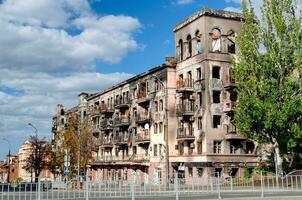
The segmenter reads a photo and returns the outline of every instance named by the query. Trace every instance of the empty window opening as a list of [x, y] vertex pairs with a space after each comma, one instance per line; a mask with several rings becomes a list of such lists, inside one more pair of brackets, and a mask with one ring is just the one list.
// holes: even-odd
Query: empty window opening
[[212, 71], [212, 78], [220, 79], [220, 67], [218, 66], [213, 66]]
[[234, 31], [232, 30], [230, 30], [227, 35], [228, 43], [228, 53], [235, 54], [236, 50], [235, 39], [236, 35]]
[[239, 175], [238, 174], [239, 169], [237, 168], [232, 168], [230, 172], [230, 176], [234, 177]]
[[187, 57], [191, 57], [192, 53], [192, 42], [191, 38], [192, 40], [191, 35], [188, 35], [187, 38], [188, 48], [188, 52]]
[[213, 115], [213, 128], [220, 128], [221, 120], [221, 115]]
[[153, 148], [154, 152], [154, 156], [155, 156], [159, 155], [157, 153], [157, 144], [154, 144], [154, 150]]
[[197, 142], [197, 152], [198, 154], [202, 154], [202, 141], [198, 141], [200, 142]]
[[221, 32], [218, 28], [214, 28], [210, 34], [212, 41], [212, 51], [215, 52], [220, 52], [221, 50]]
[[222, 168], [215, 168], [215, 177], [221, 177], [222, 173]]
[[202, 93], [201, 92], [197, 94], [198, 96], [198, 106], [201, 107], [202, 107], [202, 102], [203, 104], [202, 97]]
[[179, 50], [179, 59], [182, 60], [183, 60], [183, 41], [181, 40], [180, 39], [178, 44]]
[[230, 91], [230, 100], [233, 101], [237, 101], [237, 92], [236, 91], [232, 91], [231, 93]]
[[221, 91], [213, 91], [213, 103], [220, 103], [220, 99]]
[[197, 173], [198, 177], [202, 177], [203, 175], [203, 168], [197, 168]]
[[201, 80], [201, 68], [197, 68], [196, 70], [196, 74], [197, 80]]

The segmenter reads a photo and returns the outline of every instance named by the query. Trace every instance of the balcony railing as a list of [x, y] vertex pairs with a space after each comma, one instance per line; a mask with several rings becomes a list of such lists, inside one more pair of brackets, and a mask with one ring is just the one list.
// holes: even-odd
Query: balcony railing
[[178, 104], [177, 107], [177, 111], [178, 115], [194, 115], [195, 108], [193, 103], [191, 102], [185, 102], [181, 104]]
[[238, 139], [242, 140], [246, 139], [245, 137], [238, 133], [235, 125], [231, 123], [227, 125], [225, 125], [226, 133], [226, 137], [225, 135], [226, 140], [231, 140]]
[[129, 144], [127, 143], [130, 142], [130, 134], [128, 133], [121, 133], [115, 136], [115, 143], [119, 145], [125, 144]]
[[150, 121], [151, 119], [150, 114], [146, 111], [144, 112], [137, 113], [136, 120], [137, 123], [143, 123], [147, 121]]
[[177, 135], [177, 139], [180, 140], [194, 140], [195, 138], [194, 133], [194, 129], [192, 128], [178, 128]]
[[104, 147], [113, 147], [113, 141], [112, 137], [105, 138], [105, 137], [101, 139], [101, 146]]
[[150, 155], [140, 154], [135, 154], [131, 156], [131, 160], [135, 162], [146, 162], [150, 161]]
[[130, 124], [130, 117], [128, 116], [119, 116], [115, 118], [114, 118], [113, 122], [114, 126], [129, 126]]
[[136, 140], [135, 138], [136, 143], [142, 144], [143, 143], [150, 143], [150, 134], [149, 130], [141, 130], [140, 132], [139, 130], [136, 136]]
[[114, 111], [113, 105], [107, 104], [102, 104], [101, 103], [100, 108], [101, 113], [113, 113]]
[[193, 91], [193, 85], [194, 81], [191, 79], [180, 79], [178, 80], [177, 81], [177, 90], [178, 92], [189, 91]]
[[234, 112], [236, 108], [236, 104], [237, 106], [236, 102], [232, 101], [229, 101], [224, 103], [223, 111], [226, 112]]
[[226, 80], [224, 84], [224, 87], [226, 90], [231, 89], [237, 86], [236, 85], [235, 79], [231, 78], [230, 78]]
[[100, 107], [98, 106], [93, 106], [90, 110], [90, 114], [93, 116], [100, 115], [101, 111], [100, 113]]
[[113, 120], [109, 119], [104, 119], [101, 121], [100, 128], [102, 130], [109, 130], [113, 129]]
[[114, 104], [115, 106], [115, 108], [129, 107], [129, 106], [131, 103], [131, 99], [129, 98], [121, 98], [123, 99], [119, 99], [115, 100]]

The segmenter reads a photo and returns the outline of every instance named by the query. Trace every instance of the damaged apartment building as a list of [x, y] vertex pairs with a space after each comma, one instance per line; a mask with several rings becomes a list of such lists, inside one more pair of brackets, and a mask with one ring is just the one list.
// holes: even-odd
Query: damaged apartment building
[[[237, 100], [236, 85], [231, 75], [231, 61], [236, 58], [236, 36], [239, 32], [242, 24], [242, 15], [234, 12], [218, 11], [205, 9], [196, 13], [177, 25], [174, 29], [176, 55], [166, 59], [166, 63], [136, 76], [98, 93], [92, 94], [81, 93], [79, 103], [75, 108], [79, 118], [87, 117], [90, 121], [95, 147], [87, 174], [94, 180], [129, 180], [134, 170], [138, 178], [146, 183], [149, 180], [158, 181], [162, 178], [173, 178], [177, 172], [180, 177], [202, 177], [211, 174], [219, 174], [225, 176], [237, 176], [243, 174], [244, 169], [251, 169], [257, 164], [257, 146], [238, 133], [233, 123]], [[61, 107], [54, 119], [54, 133], [66, 123], [66, 116]]]

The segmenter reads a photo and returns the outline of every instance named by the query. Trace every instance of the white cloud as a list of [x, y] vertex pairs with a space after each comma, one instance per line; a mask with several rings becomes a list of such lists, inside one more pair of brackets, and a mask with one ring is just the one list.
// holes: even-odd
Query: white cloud
[[[101, 61], [111, 64], [117, 63], [123, 59], [129, 51], [138, 50], [140, 45], [134, 38], [135, 32], [140, 29], [141, 24], [138, 19], [129, 16], [119, 15], [99, 15], [93, 12], [88, 0], [0, 0], [0, 111], [0, 137], [7, 137], [11, 142], [15, 153], [21, 142], [26, 139], [32, 131], [26, 124], [31, 121], [38, 129], [41, 136], [51, 136], [51, 116], [55, 113], [57, 103], [63, 103], [68, 107], [73, 106], [78, 102], [77, 95], [81, 92], [97, 92], [132, 76], [126, 73], [116, 73], [104, 74], [96, 72], [95, 63]], [[5, 148], [0, 145], [0, 159], [4, 157]]]
[[233, 12], [242, 13], [242, 9], [241, 8], [231, 7], [227, 7], [223, 9], [226, 11], [230, 11]]
[[232, 3], [241, 4], [242, 2], [242, 0], [224, 0], [228, 3]]
[[185, 5], [190, 4], [194, 2], [194, 0], [178, 0], [175, 2], [179, 5]]

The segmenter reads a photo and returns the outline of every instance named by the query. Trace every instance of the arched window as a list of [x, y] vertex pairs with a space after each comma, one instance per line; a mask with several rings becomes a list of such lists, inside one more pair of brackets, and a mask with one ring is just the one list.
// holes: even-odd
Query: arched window
[[214, 28], [210, 34], [212, 39], [212, 51], [215, 52], [221, 52], [221, 33], [220, 29], [216, 28]]
[[182, 39], [180, 39], [178, 44], [179, 50], [179, 59], [182, 60], [183, 60], [183, 43]]
[[236, 50], [235, 40], [236, 34], [233, 30], [229, 30], [231, 31], [228, 31], [227, 35], [228, 43], [227, 50], [228, 48], [228, 53], [235, 54]]
[[201, 37], [199, 29], [198, 31], [197, 29], [195, 33], [196, 43], [196, 54], [199, 54], [203, 52], [203, 48], [201, 42]]
[[188, 44], [187, 49], [188, 47], [187, 52], [187, 57], [191, 57], [192, 53], [192, 40], [191, 35], [188, 35], [186, 39], [187, 41], [187, 46]]

